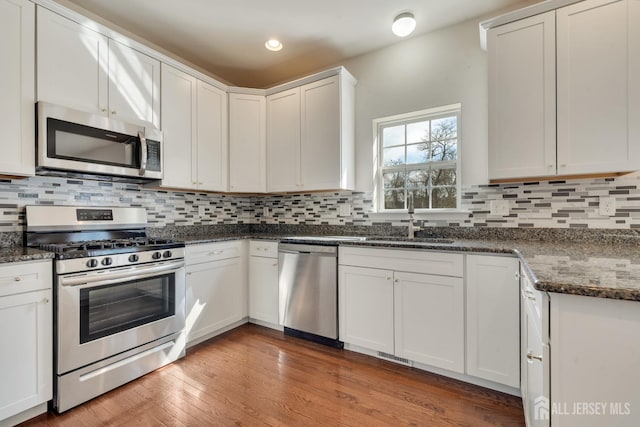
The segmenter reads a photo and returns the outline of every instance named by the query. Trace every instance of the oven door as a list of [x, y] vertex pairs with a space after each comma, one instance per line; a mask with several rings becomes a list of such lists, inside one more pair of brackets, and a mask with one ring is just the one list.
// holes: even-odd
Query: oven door
[[182, 332], [185, 325], [185, 275], [184, 260], [156, 263], [140, 266], [109, 269], [78, 274], [60, 275], [57, 279], [57, 319], [56, 323], [57, 373], [62, 374], [175, 333]]

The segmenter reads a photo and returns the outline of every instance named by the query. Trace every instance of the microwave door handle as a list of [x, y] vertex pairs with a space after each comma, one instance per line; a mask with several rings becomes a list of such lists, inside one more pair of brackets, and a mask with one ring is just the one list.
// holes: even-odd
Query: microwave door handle
[[140, 141], [140, 151], [141, 149], [140, 158], [141, 160], [139, 174], [140, 176], [144, 176], [146, 174], [147, 162], [148, 158], [147, 149], [147, 144], [146, 137], [144, 131], [139, 131], [138, 134]]

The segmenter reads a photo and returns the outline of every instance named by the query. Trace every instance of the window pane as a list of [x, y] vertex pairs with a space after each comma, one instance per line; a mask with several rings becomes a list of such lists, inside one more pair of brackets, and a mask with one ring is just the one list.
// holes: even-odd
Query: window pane
[[385, 209], [404, 209], [404, 190], [385, 190], [384, 195], [385, 193], [385, 198], [384, 205]]
[[456, 187], [441, 187], [439, 188], [433, 188], [431, 193], [432, 197], [432, 208], [456, 208]]
[[417, 144], [407, 145], [407, 164], [423, 163], [428, 161], [428, 144], [424, 143]]
[[428, 141], [429, 137], [429, 120], [410, 124], [407, 125], [407, 143], [415, 143], [419, 142]]
[[431, 123], [431, 141], [437, 141], [447, 139], [452, 139], [457, 137], [457, 118], [454, 116], [433, 120]]
[[451, 185], [456, 185], [456, 169], [435, 169], [431, 171], [432, 186]]
[[383, 173], [383, 184], [385, 189], [401, 188], [405, 187], [405, 171], [396, 171], [394, 172], [387, 172]]
[[428, 187], [429, 170], [415, 170], [410, 172], [409, 170], [407, 180], [408, 180], [407, 187]]
[[440, 161], [453, 160], [457, 159], [457, 140], [453, 139], [454, 140], [448, 140], [436, 141], [431, 143], [432, 155], [432, 161]]
[[410, 190], [410, 193], [412, 193], [414, 198], [414, 209], [422, 209], [429, 208], [428, 192], [426, 188], [419, 188]]
[[394, 166], [404, 164], [405, 160], [405, 146], [399, 146], [401, 147], [387, 148], [383, 149], [383, 166]]
[[400, 124], [399, 126], [387, 127], [383, 128], [383, 147], [385, 147], [404, 144], [405, 142], [404, 138], [405, 126]]

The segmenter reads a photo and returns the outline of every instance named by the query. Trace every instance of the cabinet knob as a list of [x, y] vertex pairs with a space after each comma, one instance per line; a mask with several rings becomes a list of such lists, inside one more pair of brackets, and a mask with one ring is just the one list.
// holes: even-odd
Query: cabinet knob
[[516, 272], [515, 275], [515, 279], [518, 280], [522, 277], [521, 276], [519, 272]]
[[112, 115], [116, 115], [117, 114], [116, 110], [112, 110], [111, 113]]
[[49, 299], [45, 297], [44, 299], [43, 297], [42, 303], [45, 304], [49, 303]]
[[543, 359], [543, 357], [541, 356], [537, 356], [535, 355], [530, 352], [528, 352], [526, 356], [528, 360], [535, 360], [542, 361]]
[[19, 282], [22, 280], [21, 277], [17, 276], [14, 278], [14, 281]]
[[278, 263], [276, 263], [271, 266], [277, 267], [278, 265]]
[[391, 277], [388, 277], [385, 279], [390, 280], [391, 280]]
[[562, 168], [566, 168], [567, 165], [565, 164], [561, 164], [560, 167]]
[[101, 111], [104, 113], [108, 112], [107, 111], [107, 109], [105, 108], [101, 108]]
[[400, 280], [396, 278], [394, 281], [396, 283], [400, 282], [398, 281]]

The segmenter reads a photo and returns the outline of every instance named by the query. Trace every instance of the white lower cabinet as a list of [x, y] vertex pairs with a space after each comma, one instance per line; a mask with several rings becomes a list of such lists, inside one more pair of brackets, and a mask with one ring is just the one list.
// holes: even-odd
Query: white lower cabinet
[[340, 265], [339, 270], [339, 336], [342, 341], [373, 350], [394, 354], [394, 329], [393, 306], [394, 289], [393, 284], [393, 271]]
[[400, 272], [394, 272], [394, 283], [395, 356], [461, 373], [464, 373], [464, 295], [462, 278]]
[[[43, 261], [7, 264], [0, 266], [0, 342], [4, 343], [0, 355], [0, 375], [2, 385], [0, 387], [0, 425], [13, 425], [46, 411], [46, 402], [52, 398], [53, 363], [52, 348], [52, 294], [51, 261]], [[42, 408], [34, 412], [29, 412], [38, 406]], [[26, 413], [30, 414], [21, 418]]]
[[466, 330], [466, 372], [474, 376], [516, 388], [520, 386], [520, 367], [519, 288], [519, 262], [517, 258], [480, 255], [466, 255], [466, 301], [467, 305]]
[[234, 326], [245, 321], [248, 315], [246, 273], [244, 251], [244, 242], [240, 241], [191, 245], [186, 248], [186, 322], [187, 344], [193, 345], [219, 334]]
[[[463, 255], [413, 251], [350, 248], [340, 247], [339, 287], [340, 339], [346, 343], [432, 366], [460, 373], [464, 372], [464, 334]], [[435, 271], [443, 271], [455, 277], [423, 273], [427, 264]], [[401, 265], [405, 272], [394, 269]]]
[[253, 320], [261, 321], [273, 326], [277, 326], [279, 322], [278, 316], [279, 310], [278, 253], [278, 242], [250, 241], [249, 246], [249, 317]]

